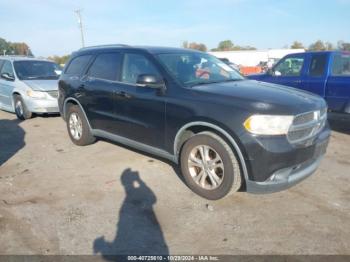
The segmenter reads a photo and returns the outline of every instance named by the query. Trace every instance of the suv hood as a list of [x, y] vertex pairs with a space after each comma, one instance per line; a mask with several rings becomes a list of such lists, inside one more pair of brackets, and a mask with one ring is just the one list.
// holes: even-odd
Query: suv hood
[[243, 81], [217, 83], [194, 86], [193, 89], [202, 92], [206, 92], [215, 95], [222, 95], [228, 98], [231, 104], [243, 107], [248, 103], [251, 110], [252, 106], [259, 112], [260, 111], [276, 114], [291, 114], [289, 113], [297, 114], [309, 111], [317, 110], [326, 107], [326, 104], [323, 98], [308, 92], [302, 91], [294, 88], [268, 83], [260, 82], [253, 80], [241, 80]]
[[23, 82], [35, 91], [51, 91], [58, 90], [58, 80], [23, 80]]

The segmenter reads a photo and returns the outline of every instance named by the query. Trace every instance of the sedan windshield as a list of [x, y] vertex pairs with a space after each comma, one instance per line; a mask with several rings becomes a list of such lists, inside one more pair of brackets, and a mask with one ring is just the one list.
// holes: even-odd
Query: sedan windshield
[[239, 73], [231, 67], [220, 60], [214, 56], [203, 53], [189, 53], [179, 53], [163, 54], [159, 54], [158, 57], [162, 63], [171, 74], [185, 86], [193, 86], [203, 84], [231, 81], [237, 81], [245, 78]]
[[61, 70], [58, 65], [52, 62], [46, 61], [15, 61], [14, 63], [14, 67], [17, 75], [19, 79], [23, 80], [44, 79], [57, 79], [59, 78], [60, 70]]

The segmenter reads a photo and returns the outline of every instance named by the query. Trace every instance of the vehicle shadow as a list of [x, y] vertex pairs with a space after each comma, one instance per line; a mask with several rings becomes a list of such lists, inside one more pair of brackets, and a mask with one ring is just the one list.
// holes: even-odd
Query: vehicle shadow
[[[144, 151], [136, 149], [132, 147], [107, 139], [103, 138], [96, 138], [100, 141], [105, 141], [109, 143], [111, 143], [120, 147], [122, 147], [129, 150], [139, 154], [158, 160], [167, 164], [171, 166], [179, 179], [187, 186], [187, 185], [183, 176], [181, 173], [180, 166], [170, 160]], [[148, 161], [152, 161], [154, 160], [150, 160]]]
[[328, 121], [332, 130], [335, 131], [350, 135], [350, 114], [342, 114], [332, 113], [328, 113]]
[[25, 146], [24, 138], [25, 136], [25, 131], [19, 126], [20, 120], [14, 119], [16, 120], [0, 119], [0, 166], [1, 166], [21, 149]]
[[114, 261], [124, 261], [115, 255], [169, 255], [168, 247], [164, 238], [162, 230], [152, 206], [156, 203], [157, 199], [151, 189], [143, 182], [138, 173], [129, 169], [124, 170], [121, 176], [121, 181], [125, 190], [126, 196], [119, 212], [119, 219], [117, 225], [117, 232], [114, 240], [111, 242], [105, 240], [104, 236], [96, 238], [93, 244], [93, 250], [94, 254], [101, 254], [105, 260]]

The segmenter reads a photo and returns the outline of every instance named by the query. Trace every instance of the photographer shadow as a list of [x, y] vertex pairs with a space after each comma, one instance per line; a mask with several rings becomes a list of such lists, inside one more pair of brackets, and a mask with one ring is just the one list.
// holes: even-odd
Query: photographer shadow
[[117, 233], [115, 239], [111, 242], [106, 241], [103, 236], [98, 238], [94, 241], [93, 248], [94, 254], [101, 254], [106, 260], [115, 261], [121, 261], [114, 255], [168, 255], [169, 251], [162, 232], [161, 227], [154, 212], [153, 207], [157, 199], [152, 191], [141, 179], [138, 172], [131, 171], [128, 167], [121, 175], [121, 181], [124, 187], [126, 195], [122, 206], [119, 213], [119, 219], [117, 225]]

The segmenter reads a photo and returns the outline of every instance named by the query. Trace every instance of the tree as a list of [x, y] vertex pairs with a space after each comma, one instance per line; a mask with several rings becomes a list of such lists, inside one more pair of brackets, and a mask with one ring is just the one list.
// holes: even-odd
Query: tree
[[221, 41], [218, 45], [218, 51], [229, 51], [233, 50], [234, 46], [233, 42], [230, 40], [223, 40], [225, 41]]
[[230, 40], [226, 40], [219, 42], [219, 43], [217, 48], [210, 49], [212, 50], [210, 51], [230, 51], [247, 50], [256, 50], [256, 48], [248, 45], [249, 46], [244, 46], [234, 45], [232, 41]]
[[54, 55], [56, 56], [52, 56], [48, 57], [48, 59], [53, 61], [60, 65], [64, 65], [68, 60], [70, 56], [68, 55], [60, 56]]
[[9, 42], [2, 38], [0, 38], [0, 53], [1, 55], [5, 54], [10, 55], [20, 55], [33, 56], [32, 52], [31, 52], [30, 48], [27, 44], [23, 42], [24, 43], [12, 42], [14, 43]]
[[326, 46], [325, 46], [324, 42], [323, 42], [320, 40], [316, 41], [315, 43], [313, 43], [309, 46], [309, 50], [314, 51], [324, 51], [326, 50]]
[[305, 49], [305, 48], [301, 42], [295, 41], [294, 41], [290, 48], [293, 49]]
[[349, 42], [339, 41], [338, 42], [338, 49], [344, 51], [350, 51], [350, 44]]
[[207, 51], [207, 48], [205, 44], [201, 43], [191, 42], [190, 44], [188, 41], [184, 41], [182, 45], [183, 48], [193, 49], [205, 52]]

